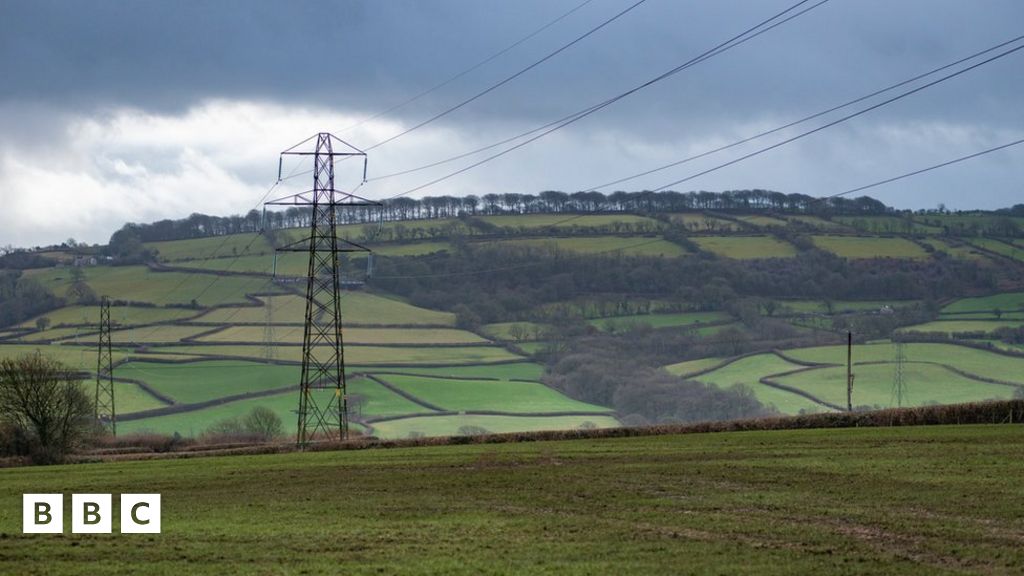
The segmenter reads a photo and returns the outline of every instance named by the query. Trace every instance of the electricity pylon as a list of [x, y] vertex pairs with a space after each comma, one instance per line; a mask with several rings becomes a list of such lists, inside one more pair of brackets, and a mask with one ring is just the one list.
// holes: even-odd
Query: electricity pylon
[[[308, 263], [301, 377], [298, 411], [297, 444], [301, 447], [320, 439], [348, 439], [347, 395], [340, 300], [340, 275], [339, 254], [346, 252], [370, 252], [367, 248], [337, 237], [337, 222], [339, 213], [344, 210], [365, 207], [381, 207], [380, 203], [335, 189], [335, 163], [354, 157], [363, 157], [363, 182], [366, 178], [366, 153], [323, 131], [281, 153], [279, 164], [279, 182], [284, 155], [313, 156], [313, 190], [270, 201], [266, 205], [311, 206], [310, 237], [282, 247], [278, 251], [308, 252]], [[315, 138], [316, 142], [312, 150], [302, 148]], [[336, 143], [341, 151], [334, 150]]]
[[906, 359], [904, 348], [904, 344], [902, 340], [896, 339], [894, 342], [894, 350], [895, 354], [894, 363], [894, 375], [892, 389], [892, 403], [898, 407], [902, 407], [907, 395], [906, 385], [904, 371], [904, 366]]
[[116, 417], [112, 357], [110, 305], [109, 297], [103, 296], [100, 305], [100, 314], [98, 351], [96, 375], [95, 400], [96, 418], [103, 424], [109, 427], [112, 434], [116, 436]]

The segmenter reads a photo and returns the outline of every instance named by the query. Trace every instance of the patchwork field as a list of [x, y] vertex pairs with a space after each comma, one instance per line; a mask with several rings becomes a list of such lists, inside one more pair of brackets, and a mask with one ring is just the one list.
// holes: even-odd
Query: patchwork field
[[748, 259], [793, 257], [796, 253], [796, 249], [790, 244], [781, 241], [771, 236], [737, 236], [733, 237], [721, 236], [694, 237], [693, 239], [702, 249], [723, 257], [743, 260]]
[[834, 236], [816, 235], [811, 237], [816, 246], [842, 257], [851, 259], [880, 258], [925, 259], [929, 257], [928, 253], [920, 246], [906, 239], [895, 237], [891, 238], [854, 236]]
[[965, 298], [957, 300], [942, 308], [942, 313], [978, 312], [976, 311], [990, 312], [997, 309], [1004, 311], [1020, 310], [1024, 310], [1024, 292], [1016, 292], [1014, 293], [1003, 293], [985, 297]]
[[610, 254], [614, 253], [633, 256], [652, 256], [679, 257], [687, 254], [686, 250], [682, 247], [659, 238], [627, 237], [613, 236], [545, 238], [502, 240], [502, 244], [516, 246], [549, 247], [564, 251], [586, 254]]
[[676, 213], [670, 215], [671, 220], [676, 223], [681, 225], [688, 230], [695, 232], [731, 232], [740, 230], [741, 226], [732, 221], [699, 213]]
[[1024, 321], [1019, 320], [1015, 321], [1009, 320], [1004, 321], [970, 320], [940, 320], [906, 327], [901, 329], [901, 331], [940, 332], [948, 333], [959, 332], [991, 332], [1000, 328], [1015, 328], [1024, 325]]
[[974, 245], [984, 249], [1018, 261], [1024, 261], [1024, 248], [1009, 242], [1004, 242], [999, 240], [987, 238], [974, 238], [969, 241]]

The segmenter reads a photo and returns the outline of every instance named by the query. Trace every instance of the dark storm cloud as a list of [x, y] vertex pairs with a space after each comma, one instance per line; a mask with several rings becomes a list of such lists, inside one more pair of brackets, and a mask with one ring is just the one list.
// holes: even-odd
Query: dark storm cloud
[[[368, 111], [397, 102], [507, 44], [578, 3], [574, 0], [333, 2], [231, 1], [207, 2], [11, 2], [4, 3], [0, 27], [1, 98], [79, 108], [125, 105], [153, 110], [180, 109], [212, 97], [308, 102]], [[750, 119], [767, 113], [791, 113], [884, 84], [1017, 34], [1024, 19], [1024, 4], [1014, 0], [834, 0], [799, 19], [658, 86], [601, 114], [610, 121], [622, 119], [635, 124], [637, 114], [702, 124], [723, 118]], [[786, 2], [650, 0], [619, 21], [449, 120], [543, 119], [587, 105], [657, 74], [790, 4]], [[979, 116], [986, 121], [1020, 118], [1015, 101], [1024, 82], [1018, 58], [942, 89], [947, 98], [924, 99], [896, 115]], [[402, 114], [415, 119], [514, 71], [629, 4], [620, 1], [597, 0], [539, 37]]]

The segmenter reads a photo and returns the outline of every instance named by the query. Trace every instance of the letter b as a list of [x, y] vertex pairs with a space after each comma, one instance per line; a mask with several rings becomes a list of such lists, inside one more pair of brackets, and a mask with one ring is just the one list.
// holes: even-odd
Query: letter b
[[110, 494], [72, 494], [72, 533], [112, 533], [112, 498]]
[[58, 534], [63, 533], [63, 494], [23, 494], [23, 533], [28, 534], [54, 533]]

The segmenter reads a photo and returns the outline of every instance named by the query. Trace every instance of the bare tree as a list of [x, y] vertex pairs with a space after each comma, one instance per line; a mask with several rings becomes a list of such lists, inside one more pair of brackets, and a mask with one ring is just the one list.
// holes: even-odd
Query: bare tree
[[33, 441], [33, 460], [39, 463], [60, 462], [67, 455], [82, 445], [95, 428], [93, 402], [83, 388], [78, 375], [59, 362], [43, 356], [39, 352], [15, 358], [0, 360], [0, 417], [29, 435]]

